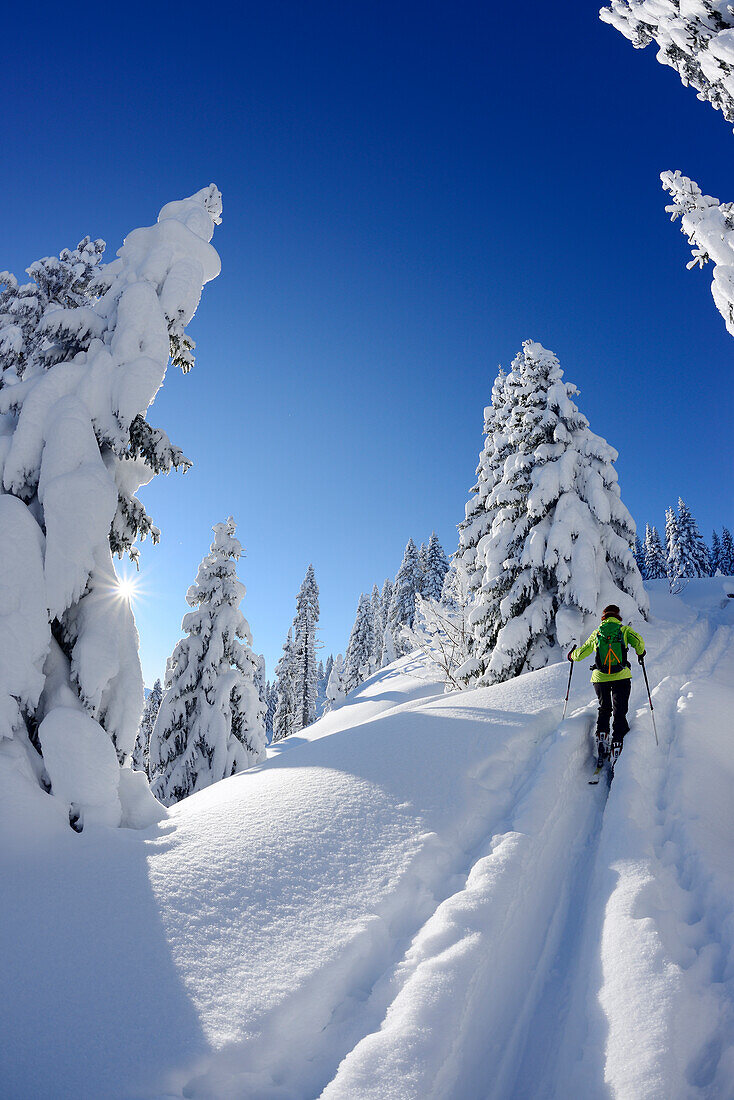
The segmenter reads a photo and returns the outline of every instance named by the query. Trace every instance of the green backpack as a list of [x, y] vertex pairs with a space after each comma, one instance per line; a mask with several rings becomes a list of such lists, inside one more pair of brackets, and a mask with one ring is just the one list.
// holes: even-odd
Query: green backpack
[[601, 624], [596, 633], [595, 658], [593, 668], [607, 674], [614, 674], [630, 667], [627, 657], [627, 648], [620, 623], [612, 620], [606, 620]]

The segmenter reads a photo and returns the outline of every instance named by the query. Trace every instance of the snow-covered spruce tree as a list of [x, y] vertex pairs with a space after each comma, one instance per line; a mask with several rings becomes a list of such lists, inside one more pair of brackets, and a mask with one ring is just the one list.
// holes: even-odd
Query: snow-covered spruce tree
[[0, 380], [0, 576], [16, 597], [4, 620], [4, 635], [14, 639], [11, 653], [0, 646], [0, 736], [13, 739], [41, 785], [68, 806], [78, 829], [86, 822], [135, 824], [126, 807], [132, 771], [120, 771], [133, 749], [144, 697], [137, 636], [130, 604], [120, 597], [111, 554], [137, 555], [136, 538], [159, 535], [134, 493], [157, 473], [188, 464], [181, 451], [144, 419], [164, 378], [169, 358], [188, 369], [192, 361], [185, 327], [197, 308], [203, 285], [219, 273], [220, 261], [210, 242], [221, 213], [221, 197], [213, 184], [190, 198], [164, 206], [155, 225], [130, 232], [112, 263], [100, 265], [102, 242], [83, 241], [77, 250], [31, 266], [37, 294], [5, 277], [0, 312], [1, 375]]
[[378, 667], [375, 657], [375, 634], [370, 597], [363, 593], [360, 597], [355, 621], [350, 636], [346, 654], [344, 679], [346, 692], [350, 692], [371, 675]]
[[644, 544], [645, 578], [649, 580], [667, 579], [667, 558], [663, 549], [659, 533], [656, 527], [647, 525]]
[[711, 546], [709, 550], [709, 575], [715, 576], [719, 567], [721, 552], [721, 546], [719, 536], [714, 529], [712, 536]]
[[373, 587], [371, 595], [371, 608], [373, 625], [374, 643], [374, 651], [373, 653], [375, 669], [381, 667], [381, 662], [385, 624], [382, 612], [382, 605], [380, 591], [376, 583]]
[[688, 270], [698, 265], [701, 269], [710, 260], [713, 265], [713, 275], [711, 289], [715, 304], [724, 319], [728, 332], [734, 336], [734, 202], [720, 204], [718, 199], [703, 194], [697, 183], [677, 171], [673, 172], [668, 171], [661, 174], [662, 186], [673, 196], [673, 202], [665, 207], [672, 220], [681, 219], [681, 230], [688, 238], [693, 258], [687, 265]]
[[145, 703], [132, 756], [132, 768], [137, 771], [141, 771], [150, 779], [155, 778], [150, 774], [149, 761], [149, 748], [150, 740], [162, 699], [163, 692], [160, 678], [156, 680]]
[[319, 590], [315, 580], [313, 565], [309, 565], [307, 572], [296, 599], [296, 615], [293, 622], [292, 672], [294, 684], [295, 710], [292, 732], [297, 732], [313, 723], [316, 718], [317, 672], [318, 667], [316, 659], [316, 632], [319, 616]]
[[694, 87], [701, 101], [708, 101], [723, 114], [727, 121], [734, 122], [734, 18], [729, 0], [612, 0], [609, 6], [601, 9], [600, 18], [615, 27], [637, 48], [643, 48], [654, 41], [658, 48], [657, 61], [676, 69], [684, 85]]
[[100, 266], [106, 242], [85, 237], [74, 250], [64, 249], [58, 257], [48, 257], [33, 263], [27, 271], [34, 281], [20, 286], [11, 272], [0, 272], [0, 376], [6, 384], [38, 374], [56, 363], [72, 359], [78, 352], [87, 350], [92, 336], [99, 327], [93, 308], [97, 295], [107, 289], [104, 272]]
[[484, 567], [480, 545], [489, 536], [498, 507], [492, 494], [502, 472], [504, 461], [509, 452], [509, 442], [505, 428], [509, 415], [505, 400], [506, 373], [500, 367], [492, 389], [491, 404], [484, 409], [484, 442], [476, 472], [476, 481], [465, 509], [465, 518], [459, 526], [459, 546], [453, 557], [454, 566], [463, 577], [463, 583], [469, 596], [474, 597], [483, 584]]
[[678, 593], [685, 585], [683, 578], [681, 556], [680, 552], [677, 516], [673, 508], [666, 508], [665, 538], [666, 548], [666, 570], [671, 593]]
[[734, 576], [734, 540], [731, 533], [728, 528], [722, 527], [721, 547], [719, 561], [719, 572], [724, 576]]
[[421, 592], [423, 576], [419, 560], [419, 553], [411, 537], [407, 544], [401, 565], [395, 579], [388, 618], [388, 622], [397, 655], [402, 655], [405, 651], [405, 642], [400, 638], [403, 626], [412, 627], [415, 614], [415, 596]]
[[709, 575], [709, 560], [708, 551], [704, 540], [700, 534], [697, 524], [684, 501], [679, 497], [678, 506], [677, 528], [678, 538], [678, 551], [681, 570], [680, 575], [686, 578], [704, 577]]
[[209, 554], [201, 561], [195, 582], [189, 589], [185, 600], [193, 610], [185, 615], [181, 625], [186, 636], [177, 643], [166, 667], [165, 691], [150, 741], [150, 769], [156, 776], [152, 789], [161, 802], [168, 806], [222, 779], [257, 764], [265, 758], [264, 710], [257, 685], [258, 659], [253, 652], [251, 630], [239, 606], [247, 591], [235, 572], [243, 549], [235, 536], [236, 525], [230, 516], [226, 522], [213, 525], [214, 537]]
[[490, 499], [490, 508], [497, 507], [491, 531], [480, 547], [484, 579], [470, 613], [473, 637], [472, 655], [459, 674], [467, 683], [495, 683], [547, 664], [557, 657], [557, 645], [565, 650], [588, 634], [603, 606], [611, 601], [619, 605], [625, 618], [647, 612], [648, 602], [631, 548], [635, 535], [634, 523], [621, 501], [617, 475], [613, 465], [618, 453], [592, 431], [572, 400], [579, 390], [564, 381], [557, 357], [534, 341], [525, 341], [506, 380], [508, 458]]
[[277, 699], [273, 719], [273, 743], [280, 741], [294, 732], [297, 711], [297, 707], [293, 644], [293, 632], [291, 627], [283, 647], [283, 654], [276, 667], [276, 679]]
[[384, 667], [395, 659], [395, 652], [391, 629], [389, 623], [389, 615], [393, 591], [393, 583], [390, 578], [386, 578], [381, 591], [381, 612], [382, 632], [380, 642], [380, 650], [379, 667]]
[[451, 610], [455, 610], [459, 604], [461, 588], [460, 577], [456, 565], [452, 562], [444, 579], [440, 601], [443, 606]]
[[638, 569], [643, 580], [647, 578], [647, 574], [645, 565], [644, 548], [638, 534], [635, 539], [633, 552]]
[[427, 565], [427, 544], [422, 541], [418, 554], [419, 566], [424, 577]]
[[449, 567], [446, 555], [435, 532], [433, 532], [426, 548], [425, 563], [421, 595], [428, 600], [440, 601], [444, 580]]
[[275, 681], [271, 682], [273, 683], [268, 682], [267, 689], [267, 704], [265, 716], [265, 727], [266, 739], [269, 744], [273, 740], [273, 731], [274, 717], [278, 699], [277, 688]]
[[329, 712], [341, 703], [346, 695], [344, 676], [345, 669], [343, 655], [339, 653], [332, 664], [326, 691], [326, 702], [324, 710], [325, 713]]

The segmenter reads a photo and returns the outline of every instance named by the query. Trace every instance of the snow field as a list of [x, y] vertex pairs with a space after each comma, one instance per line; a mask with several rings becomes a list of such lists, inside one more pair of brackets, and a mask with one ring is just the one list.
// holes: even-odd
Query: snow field
[[734, 705], [733, 601], [722, 607], [722, 581], [692, 582], [679, 599], [653, 588], [654, 622], [643, 627], [662, 745], [655, 747], [641, 676], [633, 667], [632, 727], [611, 788], [587, 786], [592, 764], [587, 731], [593, 697], [584, 665], [573, 678], [571, 718], [559, 727], [567, 670], [565, 661], [494, 687], [445, 696], [413, 656], [379, 672], [317, 724], [277, 745], [267, 763], [187, 798], [144, 833], [89, 824], [79, 837], [37, 786], [30, 801], [4, 760], [20, 747], [0, 745], [0, 814], [4, 892], [0, 966], [11, 994], [0, 1003], [0, 1057], [4, 1094], [13, 1100], [42, 1096], [161, 1100], [162, 1096], [216, 1100], [306, 1100], [312, 1098], [540, 1098], [716, 1100], [734, 1095], [734, 1022], [731, 716]]

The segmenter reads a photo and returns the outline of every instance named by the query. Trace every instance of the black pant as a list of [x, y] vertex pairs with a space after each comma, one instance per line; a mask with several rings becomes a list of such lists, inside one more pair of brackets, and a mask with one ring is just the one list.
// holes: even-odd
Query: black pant
[[630, 727], [627, 721], [627, 712], [631, 689], [631, 678], [603, 683], [594, 683], [594, 688], [599, 704], [596, 732], [598, 737], [608, 735], [610, 728], [610, 719], [613, 714], [612, 735], [614, 741], [621, 744]]

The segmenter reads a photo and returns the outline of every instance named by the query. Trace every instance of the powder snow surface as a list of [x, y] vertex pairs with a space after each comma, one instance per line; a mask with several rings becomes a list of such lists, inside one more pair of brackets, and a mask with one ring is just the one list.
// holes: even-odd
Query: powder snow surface
[[144, 832], [88, 824], [80, 836], [71, 831], [58, 801], [16, 781], [21, 751], [12, 740], [0, 744], [1, 922], [0, 1080], [3, 1098], [258, 1100], [508, 1100], [516, 1098], [670, 1100], [734, 1096], [734, 823], [732, 727], [734, 708], [734, 600], [726, 598], [727, 580], [694, 581], [675, 599], [653, 582], [651, 624], [634, 623], [644, 633], [661, 743], [655, 746], [640, 674], [633, 667], [632, 726], [612, 787], [590, 787], [589, 722], [593, 709], [587, 669], [576, 665], [569, 719], [559, 724], [568, 666], [566, 661], [494, 687], [445, 696], [413, 655], [373, 676], [327, 717], [276, 747], [267, 763], [189, 797]]

